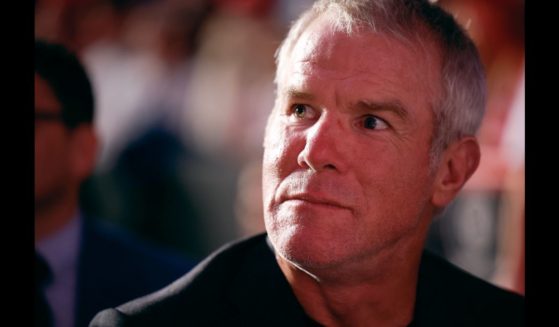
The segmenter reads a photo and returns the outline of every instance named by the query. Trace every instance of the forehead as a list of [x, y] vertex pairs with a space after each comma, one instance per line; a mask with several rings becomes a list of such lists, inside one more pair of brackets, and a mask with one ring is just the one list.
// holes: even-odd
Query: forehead
[[285, 58], [286, 64], [278, 77], [278, 86], [298, 87], [303, 86], [308, 80], [319, 76], [325, 80], [333, 81], [358, 80], [373, 86], [377, 85], [387, 90], [397, 91], [406, 90], [432, 98], [440, 91], [440, 73], [439, 54], [435, 47], [428, 42], [423, 43], [415, 42], [404, 43], [392, 37], [383, 34], [361, 29], [350, 36], [345, 32], [337, 30], [330, 22], [327, 17], [323, 16], [318, 18], [307, 27], [295, 44], [290, 54]]
[[35, 72], [34, 85], [34, 94], [35, 110], [38, 111], [51, 112], [55, 112], [60, 111], [61, 105], [54, 92], [48, 83]]

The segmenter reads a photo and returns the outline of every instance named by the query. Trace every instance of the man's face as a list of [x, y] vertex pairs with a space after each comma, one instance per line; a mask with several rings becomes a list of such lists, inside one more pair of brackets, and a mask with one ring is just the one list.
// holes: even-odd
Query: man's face
[[269, 119], [266, 133], [263, 166], [263, 188], [265, 223], [272, 242], [282, 256], [303, 267], [312, 268], [333, 267], [371, 257], [383, 250], [397, 244], [400, 240], [417, 237], [419, 224], [432, 217], [432, 207], [429, 202], [434, 181], [429, 171], [429, 153], [433, 128], [433, 117], [429, 102], [439, 93], [439, 66], [436, 52], [427, 57], [395, 40], [382, 35], [363, 32], [350, 37], [341, 32], [335, 32], [324, 18], [319, 18], [309, 26], [298, 41], [278, 77], [278, 92], [275, 107]]
[[39, 118], [45, 115], [56, 115], [61, 113], [61, 105], [50, 86], [39, 75], [35, 74], [35, 188], [35, 204], [40, 205], [55, 198], [59, 198], [67, 190], [70, 179], [71, 170], [70, 167], [70, 133], [61, 120], [52, 119], [48, 120]]

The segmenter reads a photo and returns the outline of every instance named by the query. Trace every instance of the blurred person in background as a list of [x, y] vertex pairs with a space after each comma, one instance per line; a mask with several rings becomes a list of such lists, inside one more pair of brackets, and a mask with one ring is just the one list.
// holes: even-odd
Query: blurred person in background
[[79, 202], [79, 188], [94, 170], [98, 145], [93, 123], [95, 102], [92, 88], [86, 72], [76, 56], [61, 45], [40, 40], [35, 40], [35, 213], [36, 289], [38, 293], [36, 307], [37, 326], [86, 326], [97, 311], [150, 292], [162, 287], [186, 272], [193, 266], [194, 262], [165, 250], [154, 247], [134, 236], [107, 224], [100, 224], [96, 218], [87, 217], [81, 212]]
[[120, 21], [118, 32], [114, 37], [103, 39], [88, 45], [82, 52], [84, 63], [91, 73], [93, 84], [97, 86], [100, 101], [99, 106], [98, 126], [104, 151], [97, 165], [95, 173], [81, 195], [88, 210], [96, 210], [101, 215], [110, 216], [120, 224], [157, 243], [174, 248], [185, 254], [198, 256], [205, 255], [206, 237], [201, 230], [207, 213], [197, 197], [201, 190], [191, 179], [197, 174], [198, 157], [190, 141], [182, 135], [187, 133], [181, 120], [189, 90], [191, 65], [191, 60], [196, 52], [199, 30], [210, 9], [204, 1], [168, 1], [131, 2], [124, 9], [115, 1], [113, 5], [118, 13], [115, 19]]
[[[209, 2], [202, 0], [180, 1], [170, 0], [156, 1], [102, 0], [68, 1], [58, 9], [48, 0], [42, 0], [42, 7], [61, 12], [57, 38], [76, 50], [88, 71], [96, 93], [96, 109], [95, 126], [101, 146], [93, 174], [82, 187], [80, 197], [84, 211], [114, 222], [158, 244], [176, 249], [186, 255], [202, 256], [208, 253], [206, 232], [211, 229], [201, 217], [209, 216], [203, 196], [208, 194], [231, 193], [228, 189], [223, 190], [207, 189], [205, 181], [198, 178], [204, 165], [196, 152], [182, 119], [183, 111], [189, 110], [185, 102], [189, 97], [191, 61], [196, 52], [199, 30], [212, 8]], [[37, 10], [38, 22], [44, 20], [46, 9]]]
[[[250, 231], [244, 228], [256, 220], [244, 216], [236, 201], [245, 196], [245, 190], [237, 187], [260, 188], [259, 180], [246, 179], [243, 171], [251, 168], [261, 155], [260, 140], [264, 131], [266, 112], [259, 109], [273, 105], [273, 55], [284, 31], [277, 24], [274, 10], [287, 2], [271, 0], [217, 0], [163, 1], [94, 0], [58, 2], [49, 0], [40, 0], [36, 17], [36, 33], [58, 38], [78, 51], [90, 73], [96, 92], [97, 107], [96, 126], [101, 146], [94, 174], [82, 189], [81, 198], [86, 211], [112, 220], [158, 243], [174, 247], [186, 254], [206, 255], [224, 243]], [[237, 221], [249, 222], [241, 225]]]
[[444, 326], [522, 326], [524, 317], [523, 297], [490, 284], [462, 270], [423, 248], [432, 219], [452, 202], [479, 165], [480, 149], [476, 136], [485, 108], [486, 83], [481, 61], [475, 45], [451, 16], [427, 0], [361, 1], [319, 0], [297, 20], [277, 53], [276, 100], [266, 126], [263, 160], [263, 213], [267, 233], [227, 245], [215, 252], [189, 273], [170, 286], [150, 295], [99, 313], [91, 323], [91, 327], [137, 326]]

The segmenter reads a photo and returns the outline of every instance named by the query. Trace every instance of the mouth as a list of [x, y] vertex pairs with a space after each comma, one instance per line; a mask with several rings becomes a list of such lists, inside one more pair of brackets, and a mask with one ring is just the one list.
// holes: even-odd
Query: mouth
[[339, 209], [351, 210], [351, 208], [335, 200], [321, 197], [314, 196], [309, 194], [298, 194], [296, 195], [291, 195], [285, 198], [282, 203], [290, 202], [297, 203], [305, 205], [310, 205], [326, 207], [326, 208]]

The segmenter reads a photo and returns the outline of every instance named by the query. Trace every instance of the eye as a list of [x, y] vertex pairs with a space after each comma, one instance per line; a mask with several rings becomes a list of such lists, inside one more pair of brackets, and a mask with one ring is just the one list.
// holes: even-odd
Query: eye
[[314, 119], [316, 115], [316, 113], [312, 108], [307, 105], [301, 104], [296, 104], [291, 107], [291, 111], [290, 114], [296, 119], [301, 120], [305, 120]]
[[367, 129], [378, 130], [382, 130], [388, 128], [388, 124], [383, 120], [375, 116], [370, 115], [366, 115], [363, 119], [362, 123], [364, 128]]
[[300, 104], [296, 104], [293, 108], [293, 113], [296, 117], [301, 119], [305, 118], [305, 115], [307, 111], [307, 107], [304, 105]]

